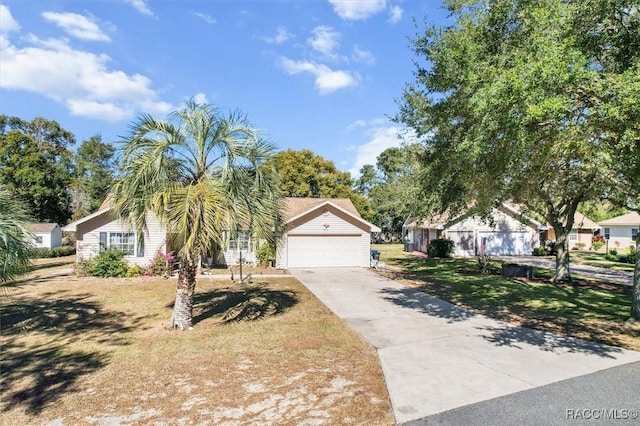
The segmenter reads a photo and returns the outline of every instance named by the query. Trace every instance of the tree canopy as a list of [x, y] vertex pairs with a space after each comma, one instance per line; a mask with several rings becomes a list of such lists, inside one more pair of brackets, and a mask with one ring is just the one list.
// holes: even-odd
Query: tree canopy
[[352, 189], [353, 181], [349, 173], [339, 171], [333, 162], [324, 158], [308, 149], [299, 150], [289, 149], [277, 152], [269, 163], [278, 171], [280, 194], [285, 197], [347, 198], [351, 200], [362, 217], [366, 220], [373, 220], [373, 211], [369, 202], [365, 197]]
[[191, 328], [193, 299], [196, 285], [196, 268], [201, 257], [209, 252], [212, 242], [224, 247], [229, 231], [250, 229], [257, 238], [273, 242], [278, 208], [278, 189], [275, 171], [264, 165], [274, 151], [275, 146], [263, 138], [248, 122], [245, 116], [238, 112], [226, 114], [209, 105], [189, 101], [183, 108], [172, 113], [166, 121], [144, 114], [132, 126], [131, 133], [121, 147], [121, 173], [112, 190], [112, 202], [120, 217], [133, 225], [140, 235], [146, 226], [148, 214], [153, 212], [172, 232], [172, 242], [182, 260], [178, 277], [175, 305], [169, 325], [183, 329]]
[[400, 147], [388, 148], [377, 157], [376, 165], [366, 165], [361, 168], [359, 177], [355, 183], [355, 188], [369, 199], [374, 212], [373, 221], [382, 228], [381, 238], [384, 241], [399, 241], [402, 237], [402, 226], [405, 221], [415, 210], [417, 188], [415, 182], [419, 168], [418, 158], [423, 148], [418, 144], [407, 144]]
[[75, 168], [74, 179], [70, 186], [71, 204], [73, 219], [77, 219], [97, 210], [105, 199], [114, 181], [116, 165], [114, 161], [115, 146], [102, 142], [101, 135], [96, 135], [82, 142], [74, 157]]
[[429, 27], [413, 41], [414, 51], [419, 58], [414, 81], [406, 86], [396, 120], [405, 123], [425, 142], [420, 185], [425, 210], [458, 212], [471, 208], [483, 213], [502, 201], [516, 202], [545, 219], [555, 230], [558, 253], [554, 281], [570, 280], [567, 241], [577, 206], [584, 201], [603, 197], [622, 181], [603, 171], [614, 165], [614, 145], [621, 142], [627, 155], [638, 158], [637, 125], [628, 121], [638, 109], [638, 55], [629, 53], [624, 44], [633, 38], [632, 45], [638, 44], [638, 8], [629, 1], [594, 0], [577, 2], [560, 0], [523, 1], [501, 0], [450, 0], [445, 3], [456, 23], [446, 27]]
[[75, 143], [73, 134], [61, 128], [57, 122], [40, 118], [28, 122], [15, 117], [0, 116], [0, 182], [7, 190], [23, 201], [34, 219], [39, 222], [56, 222], [65, 225], [71, 216], [67, 189], [71, 181], [72, 171], [72, 152], [69, 147]]

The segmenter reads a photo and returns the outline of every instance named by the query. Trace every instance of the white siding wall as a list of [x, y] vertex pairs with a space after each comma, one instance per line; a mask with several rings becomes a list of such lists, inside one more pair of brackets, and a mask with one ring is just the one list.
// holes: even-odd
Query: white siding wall
[[362, 256], [362, 260], [361, 267], [371, 267], [371, 237], [370, 233], [361, 233]]
[[47, 232], [36, 232], [35, 235], [36, 237], [40, 237], [42, 238], [42, 242], [40, 243], [34, 240], [34, 243], [35, 247], [42, 248], [50, 248], [51, 246], [51, 234]]
[[[606, 227], [610, 229], [610, 236], [608, 246], [609, 250], [614, 249], [620, 250], [624, 249], [627, 250], [631, 246], [635, 246], [635, 242], [631, 238], [631, 229], [633, 228], [637, 229], [637, 227], [627, 226], [615, 226], [611, 225]], [[602, 231], [602, 235], [604, 235], [604, 231]]]
[[289, 234], [302, 235], [313, 235], [317, 234], [338, 235], [353, 235], [362, 233], [363, 229], [355, 225], [350, 217], [332, 209], [327, 209], [327, 211], [318, 211], [300, 218], [291, 224]]
[[62, 230], [60, 226], [56, 224], [56, 227], [52, 230], [51, 235], [50, 248], [59, 247], [62, 245]]
[[[99, 254], [100, 240], [100, 232], [134, 232], [132, 228], [118, 219], [112, 219], [107, 212], [88, 221], [77, 226], [77, 259], [79, 260], [91, 258]], [[133, 256], [124, 256], [128, 263], [144, 266], [148, 265], [158, 251], [165, 252], [166, 248], [166, 236], [164, 227], [154, 215], [148, 213], [147, 220], [147, 228], [144, 233], [144, 257], [137, 257], [135, 252]]]

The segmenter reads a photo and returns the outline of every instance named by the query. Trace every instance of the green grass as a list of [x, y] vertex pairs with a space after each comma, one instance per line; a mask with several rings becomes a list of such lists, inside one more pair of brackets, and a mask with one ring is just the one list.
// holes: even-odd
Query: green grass
[[605, 268], [616, 270], [634, 272], [634, 265], [626, 263], [610, 261], [605, 259], [605, 255], [604, 251], [600, 252], [588, 251], [571, 251], [570, 258], [573, 263]]
[[373, 248], [381, 251], [381, 260], [397, 270], [386, 273], [426, 293], [488, 316], [516, 324], [624, 347], [640, 350], [640, 327], [627, 324], [630, 308], [630, 289], [624, 286], [579, 279], [572, 285], [556, 285], [549, 282], [551, 271], [535, 268], [536, 280], [514, 279], [504, 278], [498, 274], [500, 262], [493, 262], [494, 273], [485, 275], [478, 273], [478, 263], [476, 259], [423, 259], [404, 252], [401, 245], [377, 245]]

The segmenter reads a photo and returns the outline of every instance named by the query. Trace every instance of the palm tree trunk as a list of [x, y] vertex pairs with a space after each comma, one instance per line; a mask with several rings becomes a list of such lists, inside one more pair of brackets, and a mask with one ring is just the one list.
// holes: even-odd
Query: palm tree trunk
[[197, 265], [192, 258], [187, 258], [181, 265], [178, 276], [175, 302], [173, 312], [169, 322], [170, 328], [178, 328], [181, 330], [189, 330], [192, 326], [193, 302], [196, 284], [196, 271]]

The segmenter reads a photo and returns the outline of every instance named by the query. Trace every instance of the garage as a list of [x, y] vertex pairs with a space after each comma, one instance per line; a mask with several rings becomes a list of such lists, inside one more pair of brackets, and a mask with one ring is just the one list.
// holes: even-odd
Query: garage
[[349, 199], [289, 198], [285, 198], [282, 213], [284, 231], [276, 252], [276, 266], [281, 269], [294, 268], [353, 267], [370, 267], [371, 232], [380, 232], [380, 228], [368, 222], [362, 218], [353, 204]]
[[489, 255], [522, 255], [531, 254], [532, 250], [530, 232], [517, 232], [513, 231], [505, 232], [494, 232], [481, 231], [479, 235], [481, 251], [479, 252]]
[[310, 236], [299, 236], [289, 235], [287, 245], [289, 267], [354, 267], [361, 266], [362, 260], [362, 243], [360, 235], [352, 236], [326, 236], [322, 235]]
[[458, 256], [475, 256], [475, 244], [474, 231], [447, 231], [447, 238], [453, 241], [454, 245], [454, 254]]

